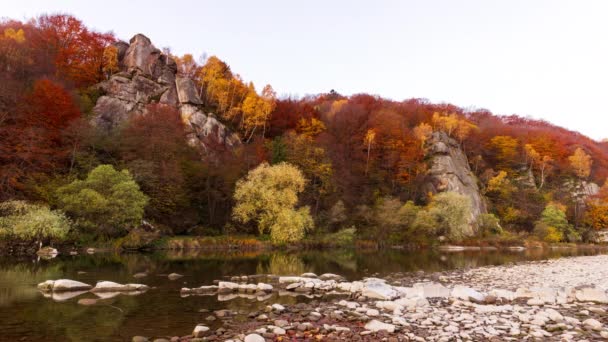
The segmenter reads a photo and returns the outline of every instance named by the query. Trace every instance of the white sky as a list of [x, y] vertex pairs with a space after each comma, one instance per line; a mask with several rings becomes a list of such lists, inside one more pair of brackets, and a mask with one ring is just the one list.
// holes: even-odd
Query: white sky
[[462, 107], [486, 108], [497, 114], [515, 114], [540, 118], [599, 139], [606, 137], [608, 61], [608, 0], [507, 0], [333, 1], [326, 0], [278, 1], [182, 1], [178, 0], [150, 1], [3, 0], [0, 16], [23, 20], [39, 14], [61, 12], [75, 15], [89, 26], [102, 31], [114, 31], [119, 38], [127, 40], [136, 33], [144, 33], [159, 47], [170, 46], [174, 53], [214, 54], [224, 60], [246, 80], [253, 80], [259, 89], [268, 82], [281, 94], [305, 95], [336, 90], [344, 95], [366, 92], [397, 100], [415, 97], [426, 98], [434, 102], [449, 102]]

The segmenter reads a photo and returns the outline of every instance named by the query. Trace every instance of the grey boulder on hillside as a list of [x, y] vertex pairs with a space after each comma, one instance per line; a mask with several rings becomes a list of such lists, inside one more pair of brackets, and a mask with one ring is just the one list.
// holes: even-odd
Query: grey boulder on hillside
[[202, 102], [198, 94], [197, 88], [191, 79], [177, 76], [177, 64], [171, 57], [164, 54], [151, 43], [150, 39], [141, 34], [137, 34], [131, 39], [129, 44], [121, 41], [114, 44], [118, 51], [118, 59], [120, 71], [114, 74], [107, 80], [96, 85], [103, 95], [98, 100], [93, 110], [94, 116], [91, 122], [100, 128], [109, 130], [117, 127], [133, 116], [146, 115], [148, 105], [157, 103], [175, 107], [179, 112], [183, 122], [186, 126], [188, 143], [201, 149], [202, 152], [207, 152], [211, 149], [229, 149], [241, 144], [239, 137], [220, 122], [211, 114], [204, 113], [202, 109]]
[[469, 166], [466, 156], [456, 141], [443, 132], [434, 132], [431, 137], [427, 142], [427, 158], [429, 158], [429, 168], [424, 186], [425, 193], [435, 193], [451, 191], [467, 196], [470, 200], [472, 209], [472, 214], [470, 222], [474, 223], [479, 215], [487, 212], [486, 204], [482, 196], [475, 176]]

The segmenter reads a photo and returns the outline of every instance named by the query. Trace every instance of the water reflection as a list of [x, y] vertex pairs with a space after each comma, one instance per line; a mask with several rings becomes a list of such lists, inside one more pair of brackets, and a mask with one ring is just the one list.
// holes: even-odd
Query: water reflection
[[[543, 250], [532, 249], [523, 251], [465, 251], [456, 253], [433, 251], [370, 251], [338, 250], [283, 252], [207, 253], [199, 251], [169, 251], [150, 254], [104, 254], [73, 256], [61, 256], [52, 260], [30, 260], [0, 259], [0, 339], [34, 341], [125, 341], [135, 335], [168, 336], [188, 334], [196, 324], [205, 321], [201, 309], [211, 310], [228, 309], [243, 313], [262, 308], [270, 302], [289, 304], [310, 300], [305, 296], [293, 296], [277, 293], [262, 297], [253, 295], [191, 296], [181, 298], [180, 288], [214, 284], [214, 280], [237, 275], [265, 274], [298, 275], [307, 272], [340, 274], [353, 281], [368, 276], [385, 276], [391, 274], [421, 271], [432, 272], [458, 268], [467, 268], [565, 256], [597, 254], [604, 251], [591, 249], [578, 250], [568, 249]], [[54, 294], [47, 298], [37, 291], [36, 284], [45, 280], [67, 278], [93, 284], [102, 279], [122, 283], [138, 282], [151, 286], [151, 290], [138, 296], [83, 293]], [[185, 277], [172, 281], [166, 276], [171, 273], [179, 273]], [[144, 272], [149, 275], [136, 280], [132, 275]], [[79, 305], [78, 301], [95, 305]], [[236, 318], [242, 320], [248, 319], [244, 315]]]

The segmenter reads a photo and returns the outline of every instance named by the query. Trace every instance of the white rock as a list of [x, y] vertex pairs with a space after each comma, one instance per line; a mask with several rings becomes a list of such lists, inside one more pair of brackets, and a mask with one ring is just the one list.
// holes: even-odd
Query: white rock
[[273, 286], [269, 284], [262, 283], [258, 283], [257, 286], [257, 290], [265, 292], [271, 292], [273, 290]]
[[45, 292], [56, 292], [79, 291], [88, 290], [92, 288], [92, 286], [88, 284], [72, 280], [66, 279], [61, 279], [57, 280], [48, 280], [42, 283], [38, 284], [38, 289]]
[[384, 300], [391, 300], [398, 296], [397, 292], [390, 286], [383, 282], [373, 281], [370, 282], [366, 281], [365, 285], [362, 291], [362, 295], [369, 298]]
[[238, 291], [239, 287], [239, 284], [233, 282], [229, 282], [221, 281], [218, 284], [218, 291], [223, 294], [226, 293], [234, 292]]
[[194, 329], [192, 335], [196, 338], [200, 338], [206, 336], [208, 333], [209, 335], [210, 328], [206, 327], [208, 326], [201, 325], [197, 325]]
[[594, 319], [588, 319], [584, 321], [583, 320], [583, 325], [592, 329], [598, 331], [602, 330], [602, 323]]
[[414, 285], [414, 288], [422, 289], [422, 296], [425, 298], [446, 298], [450, 296], [450, 290], [441, 284], [437, 283], [420, 283]]
[[379, 311], [375, 309], [369, 309], [366, 311], [366, 315], [370, 317], [374, 317], [379, 316]]
[[322, 280], [338, 280], [343, 279], [343, 277], [339, 275], [330, 273], [326, 273], [321, 275], [318, 277]]
[[590, 287], [586, 287], [575, 291], [575, 297], [577, 301], [584, 302], [594, 302], [598, 303], [607, 304], [608, 302], [608, 297], [606, 294], [606, 292], [600, 289]]
[[468, 300], [478, 302], [483, 302], [485, 299], [485, 295], [471, 288], [460, 285], [456, 285], [452, 290], [450, 295], [452, 297], [464, 300]]
[[245, 335], [244, 342], [265, 342], [265, 339], [261, 336], [257, 334], [250, 334], [246, 336]]
[[99, 281], [96, 285], [90, 292], [122, 292], [141, 291], [145, 291], [149, 289], [148, 285], [138, 284], [120, 284], [115, 282], [107, 281]]
[[372, 320], [367, 323], [364, 328], [367, 330], [374, 332], [377, 332], [381, 330], [385, 330], [389, 333], [393, 333], [395, 331], [395, 327], [393, 324], [389, 324], [381, 322], [376, 320]]
[[271, 306], [272, 310], [273, 310], [277, 312], [281, 312], [285, 310], [285, 307], [283, 305], [276, 303]]
[[273, 333], [276, 335], [285, 335], [286, 333], [286, 332], [283, 328], [277, 327], [276, 327], [273, 329]]

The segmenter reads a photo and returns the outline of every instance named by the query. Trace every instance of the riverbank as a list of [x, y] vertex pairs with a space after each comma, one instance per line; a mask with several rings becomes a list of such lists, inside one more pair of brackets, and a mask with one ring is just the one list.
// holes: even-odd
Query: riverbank
[[[313, 274], [289, 277], [260, 276], [236, 277], [214, 284], [205, 284], [198, 294], [225, 296], [246, 296], [257, 298], [251, 284], [267, 281], [279, 295], [302, 298], [298, 304], [285, 305], [269, 302], [266, 309], [252, 312], [225, 310], [206, 313], [191, 335], [171, 338], [175, 341], [195, 341], [218, 340], [246, 341], [299, 340], [398, 341], [408, 340], [419, 341], [481, 340], [500, 341], [507, 340], [591, 341], [608, 339], [608, 297], [606, 293], [608, 274], [608, 255], [599, 255], [557, 259], [508, 265], [432, 273], [398, 274], [382, 279], [372, 278], [349, 282], [331, 274], [317, 276]], [[194, 295], [197, 290], [183, 289], [182, 296]], [[211, 324], [218, 321], [222, 324]]]

